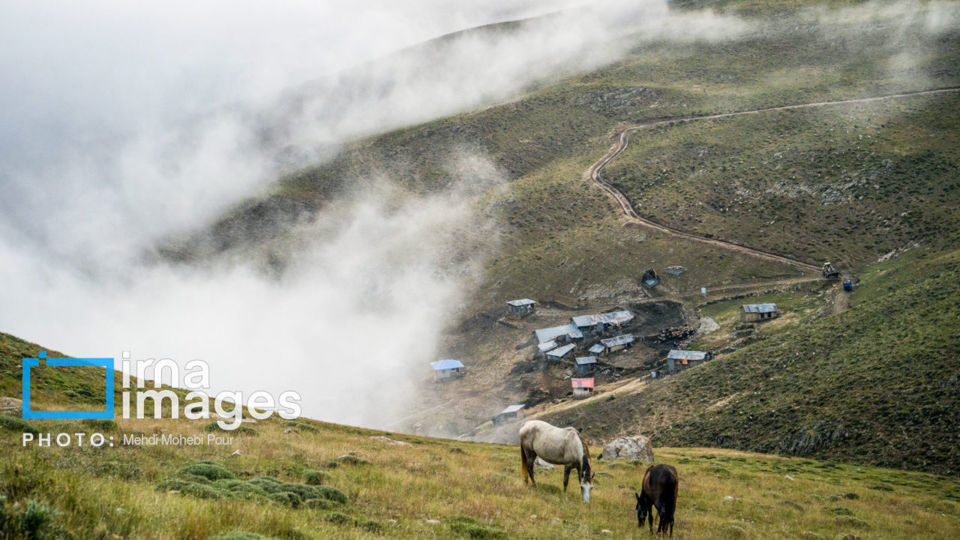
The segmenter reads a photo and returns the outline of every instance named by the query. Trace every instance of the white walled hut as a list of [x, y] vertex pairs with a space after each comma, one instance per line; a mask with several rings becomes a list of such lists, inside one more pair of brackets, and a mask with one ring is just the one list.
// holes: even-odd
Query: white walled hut
[[497, 425], [509, 422], [515, 420], [519, 417], [521, 410], [525, 408], [525, 404], [515, 404], [507, 407], [492, 418], [493, 424]]
[[741, 306], [740, 318], [741, 322], [763, 321], [772, 319], [780, 316], [780, 311], [775, 303], [766, 303], [762, 304], [746, 304]]
[[573, 389], [574, 399], [581, 399], [591, 395], [594, 389], [594, 378], [571, 378], [571, 385]]
[[703, 351], [681, 350], [672, 350], [668, 352], [667, 361], [668, 371], [673, 372], [689, 368], [709, 360], [711, 356], [710, 353]]
[[507, 302], [509, 313], [515, 315], [526, 315], [532, 313], [535, 309], [536, 301], [529, 299], [519, 299], [513, 300]]
[[460, 360], [450, 359], [436, 361], [431, 363], [431, 366], [434, 370], [436, 381], [445, 381], [461, 377], [464, 373], [465, 369], [463, 364]]

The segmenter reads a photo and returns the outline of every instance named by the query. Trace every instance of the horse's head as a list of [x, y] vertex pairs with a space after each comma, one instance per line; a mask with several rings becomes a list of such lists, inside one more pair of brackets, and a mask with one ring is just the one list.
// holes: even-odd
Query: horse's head
[[592, 488], [593, 473], [584, 474], [582, 481], [580, 482], [581, 495], [585, 503], [589, 503], [590, 499], [590, 495]]
[[638, 521], [638, 526], [642, 527], [646, 518], [648, 512], [650, 509], [648, 504], [644, 504], [644, 499], [639, 495], [635, 491], [635, 496], [637, 501], [636, 508], [637, 515]]

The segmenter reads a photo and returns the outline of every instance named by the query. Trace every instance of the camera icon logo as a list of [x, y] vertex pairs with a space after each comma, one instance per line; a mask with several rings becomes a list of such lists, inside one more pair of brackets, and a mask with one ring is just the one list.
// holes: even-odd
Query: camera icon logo
[[[22, 358], [22, 418], [27, 419], [111, 419], [115, 418], [114, 403], [114, 378], [115, 362], [113, 358], [46, 358], [46, 351], [39, 351], [37, 358]], [[31, 406], [31, 368], [40, 366], [43, 359], [47, 367], [103, 367], [105, 371], [105, 402], [103, 410], [33, 410]]]

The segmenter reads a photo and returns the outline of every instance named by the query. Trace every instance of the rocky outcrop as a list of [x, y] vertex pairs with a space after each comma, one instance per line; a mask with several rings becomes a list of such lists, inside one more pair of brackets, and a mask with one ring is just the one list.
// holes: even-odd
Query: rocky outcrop
[[22, 400], [10, 397], [0, 397], [0, 413], [18, 417], [22, 415]]
[[654, 461], [654, 454], [652, 445], [648, 437], [640, 435], [629, 437], [619, 438], [605, 445], [602, 454], [602, 459], [622, 459], [639, 460], [650, 463]]

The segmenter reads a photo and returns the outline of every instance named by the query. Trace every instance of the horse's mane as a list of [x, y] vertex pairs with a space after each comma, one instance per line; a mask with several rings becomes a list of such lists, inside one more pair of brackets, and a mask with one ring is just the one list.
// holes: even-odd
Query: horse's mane
[[590, 458], [589, 447], [579, 431], [577, 431], [577, 435], [580, 440], [582, 446], [584, 451], [582, 458], [582, 468], [585, 475], [588, 479], [591, 475]]

